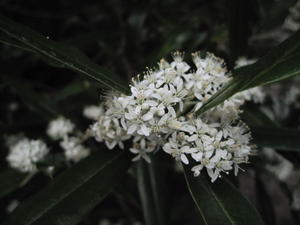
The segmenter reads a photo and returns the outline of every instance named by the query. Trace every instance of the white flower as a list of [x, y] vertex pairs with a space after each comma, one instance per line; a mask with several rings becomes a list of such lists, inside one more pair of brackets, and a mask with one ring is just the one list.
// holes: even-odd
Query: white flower
[[7, 204], [6, 210], [8, 213], [12, 213], [18, 206], [20, 203], [17, 199], [12, 200], [8, 205]]
[[234, 96], [218, 106], [201, 114], [198, 118], [194, 118], [194, 110], [186, 115], [186, 111], [193, 107], [196, 111], [204, 104], [231, 79], [227, 74], [227, 70], [223, 60], [210, 53], [204, 54], [198, 52], [193, 54], [193, 60], [197, 71], [190, 70], [191, 66], [184, 62], [182, 53], [177, 52], [173, 53], [173, 61], [169, 63], [161, 59], [158, 69], [146, 71], [142, 80], [138, 77], [132, 81], [130, 88], [131, 92], [128, 96], [119, 94], [103, 103], [103, 113], [97, 117], [97, 122], [90, 128], [96, 140], [104, 142], [111, 149], [118, 145], [121, 149], [125, 140], [132, 138], [132, 146], [129, 150], [136, 155], [134, 160], [143, 159], [150, 162], [149, 154], [161, 148], [177, 160], [189, 165], [191, 159], [195, 161], [197, 165], [191, 170], [198, 176], [204, 168], [213, 182], [223, 173], [228, 173], [231, 169], [239, 170], [239, 164], [248, 162], [248, 156], [252, 153], [249, 142], [251, 137], [246, 126], [239, 121], [240, 106], [247, 100], [254, 99], [257, 91], [253, 89]]
[[120, 145], [118, 146], [123, 149], [124, 148], [123, 141], [128, 140], [130, 137], [121, 125], [119, 120], [116, 118], [108, 116], [101, 116], [98, 121], [91, 126], [90, 131], [97, 141], [101, 142], [105, 142], [105, 143], [109, 149], [113, 149], [116, 145]]
[[221, 127], [221, 125], [217, 123], [208, 124], [198, 119], [189, 121], [189, 126], [195, 128], [191, 128], [184, 132], [180, 132], [178, 136], [175, 132], [163, 147], [164, 151], [172, 156], [176, 159], [181, 161], [187, 165], [189, 162], [187, 155], [190, 155], [190, 158], [194, 159], [198, 164], [192, 168], [195, 176], [199, 175], [201, 171], [205, 168], [213, 183], [219, 177], [221, 172], [226, 173], [234, 168], [233, 166], [242, 163], [247, 162], [249, 154], [251, 154], [250, 148], [248, 145], [250, 136], [247, 129], [243, 123], [239, 123], [235, 126], [227, 127], [226, 129]]
[[164, 145], [163, 148], [164, 151], [169, 154], [176, 159], [176, 160], [181, 161], [185, 164], [189, 164], [189, 161], [186, 155], [187, 154], [195, 153], [196, 151], [196, 149], [195, 148], [191, 148], [190, 146], [182, 144], [183, 143], [185, 143], [185, 138], [186, 138], [182, 132], [177, 134], [178, 133], [174, 132], [169, 140], [169, 142]]
[[61, 117], [51, 121], [50, 122], [47, 129], [47, 133], [52, 139], [57, 140], [61, 139], [66, 135], [70, 133], [74, 130], [75, 126], [71, 121], [65, 118]]
[[135, 161], [138, 160], [142, 158], [143, 159], [150, 164], [151, 160], [148, 154], [149, 153], [153, 152], [157, 147], [157, 145], [156, 141], [150, 140], [147, 139], [139, 136], [138, 136], [133, 139], [133, 146], [134, 147], [130, 148], [130, 152], [131, 152], [137, 155], [131, 160]]
[[157, 92], [152, 95], [153, 97], [154, 98], [162, 102], [164, 106], [165, 105], [168, 106], [181, 101], [181, 99], [179, 98], [174, 94], [176, 91], [174, 87], [170, 85], [168, 88], [168, 85], [164, 85], [164, 87], [158, 89], [155, 91]]
[[300, 188], [298, 187], [294, 189], [292, 193], [292, 208], [295, 210], [300, 210]]
[[177, 51], [172, 54], [174, 60], [171, 64], [171, 67], [174, 69], [176, 69], [177, 73], [182, 74], [186, 72], [190, 69], [190, 67], [187, 63], [183, 61], [184, 54]]
[[240, 57], [236, 60], [235, 64], [235, 68], [244, 67], [242, 66], [250, 65], [256, 62], [258, 60], [256, 59], [249, 59], [245, 57]]
[[65, 155], [66, 159], [75, 162], [77, 162], [86, 157], [90, 154], [90, 150], [81, 144], [81, 140], [77, 137], [73, 137], [65, 136], [63, 140], [63, 141], [60, 142], [60, 145], [64, 150]]
[[103, 107], [99, 106], [91, 105], [90, 106], [86, 106], [84, 109], [83, 114], [86, 118], [94, 120], [97, 120], [100, 116], [104, 114], [104, 110]]
[[43, 141], [39, 140], [30, 140], [26, 138], [25, 138], [16, 143], [16, 144], [12, 145], [9, 150], [9, 153], [6, 159], [11, 167], [17, 169], [22, 172], [35, 172], [37, 169], [36, 163], [40, 162], [44, 157], [48, 154], [49, 150], [45, 143]]

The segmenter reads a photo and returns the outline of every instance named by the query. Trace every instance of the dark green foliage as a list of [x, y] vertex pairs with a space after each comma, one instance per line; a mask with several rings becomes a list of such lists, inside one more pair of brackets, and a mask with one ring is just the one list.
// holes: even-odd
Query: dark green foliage
[[[213, 1], [157, 1], [116, 0], [94, 1], [44, 1], [4, 1], [0, 3], [1, 12], [0, 21], [0, 113], [0, 127], [2, 138], [0, 156], [0, 225], [98, 225], [99, 221], [106, 218], [114, 222], [131, 225], [138, 220], [147, 225], [193, 225], [197, 224], [212, 225], [273, 225], [274, 218], [263, 215], [264, 223], [255, 208], [272, 216], [274, 207], [268, 207], [277, 196], [265, 188], [261, 176], [265, 174], [264, 165], [260, 157], [261, 146], [275, 148], [284, 157], [292, 162], [295, 168], [299, 167], [300, 132], [297, 128], [300, 124], [299, 109], [291, 109], [292, 116], [279, 121], [258, 109], [258, 105], [247, 105], [242, 116], [252, 131], [254, 144], [259, 147], [257, 156], [253, 158], [246, 182], [251, 182], [250, 172], [256, 174], [256, 184], [255, 195], [248, 194], [249, 202], [241, 193], [237, 184], [240, 178], [220, 179], [212, 184], [204, 174], [195, 179], [187, 166], [184, 173], [186, 184], [182, 173], [174, 170], [174, 163], [157, 153], [152, 156], [152, 165], [140, 160], [135, 164], [131, 162], [132, 155], [124, 151], [109, 151], [101, 144], [89, 140], [88, 144], [92, 151], [91, 156], [76, 164], [62, 164], [61, 148], [46, 136], [45, 131], [48, 121], [60, 115], [70, 118], [83, 133], [91, 123], [82, 118], [83, 106], [100, 103], [111, 89], [127, 94], [131, 77], [142, 73], [146, 66], [153, 67], [163, 57], [169, 57], [171, 51], [182, 50], [188, 55], [198, 50], [211, 52], [225, 59], [231, 70], [235, 61], [240, 55], [259, 59], [255, 64], [232, 70], [233, 79], [201, 108], [198, 113], [211, 109], [236, 93], [253, 87], [271, 84], [300, 74], [300, 31], [293, 33], [283, 44], [274, 38], [264, 40], [260, 35], [276, 30], [280, 30], [295, 1], [246, 1], [239, 0]], [[49, 181], [45, 172], [30, 177], [9, 168], [5, 161], [6, 154], [5, 135], [23, 133], [33, 139], [42, 138], [48, 142], [56, 156], [40, 165], [44, 170], [50, 161], [58, 164]], [[11, 213], [6, 210], [12, 200], [20, 200], [20, 205]], [[299, 217], [295, 216], [292, 220], [294, 225], [299, 224]], [[285, 194], [291, 195], [286, 186], [282, 185]], [[84, 80], [77, 73], [83, 75]]]
[[185, 174], [186, 180], [188, 184], [189, 190], [197, 207], [202, 217], [202, 223], [206, 225], [216, 225], [220, 224], [229, 225], [233, 225], [237, 224], [242, 225], [253, 225], [251, 224], [263, 225], [264, 223], [261, 218], [259, 214], [247, 199], [245, 199], [233, 185], [225, 179], [218, 179], [215, 183], [211, 183], [209, 179], [202, 175], [199, 180], [199, 177], [194, 177], [190, 172], [190, 170], [186, 169]]
[[118, 153], [101, 150], [66, 171], [62, 174], [54, 179], [46, 188], [41, 191], [32, 198], [26, 201], [18, 207], [8, 220], [8, 224], [15, 225], [26, 225], [37, 224], [44, 225], [68, 225], [77, 224], [81, 219], [84, 216], [104, 198], [109, 194], [112, 190], [124, 177], [130, 165], [130, 156], [126, 155], [127, 153], [118, 152]]

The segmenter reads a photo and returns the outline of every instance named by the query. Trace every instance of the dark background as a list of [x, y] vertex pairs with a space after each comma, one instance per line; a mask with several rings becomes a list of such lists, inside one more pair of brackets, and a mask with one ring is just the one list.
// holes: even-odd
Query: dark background
[[[173, 0], [151, 0], [147, 1], [125, 0], [84, 1], [78, 0], [67, 1], [47, 0], [37, 1], [29, 0], [23, 1], [1, 0], [0, 5], [0, 13], [39, 32], [53, 40], [77, 47], [95, 62], [112, 71], [124, 79], [130, 81], [131, 77], [141, 73], [148, 67], [154, 67], [161, 57], [170, 58], [170, 52], [177, 50], [184, 51], [189, 62], [191, 53], [199, 50], [212, 52], [226, 60], [229, 68], [233, 68], [235, 59], [240, 56], [246, 56], [257, 59], [278, 43], [277, 39], [264, 34], [281, 29], [290, 9], [296, 1], [288, 0], [277, 1], [273, 0], [252, 1], [230, 0], [191, 1]], [[46, 136], [45, 129], [49, 120], [60, 114], [67, 115], [84, 131], [90, 123], [82, 118], [82, 110], [85, 105], [96, 104], [101, 100], [100, 94], [106, 91], [99, 89], [91, 82], [68, 70], [49, 66], [49, 61], [27, 52], [0, 44], [0, 131], [3, 136], [22, 132], [33, 138], [40, 137], [51, 142]], [[143, 219], [135, 182], [129, 175], [117, 190], [88, 215], [81, 224], [88, 225], [96, 225], [100, 218], [108, 218], [114, 221], [122, 220], [127, 225], [136, 220], [142, 221]], [[183, 176], [174, 172], [171, 160], [162, 156], [162, 167], [165, 174], [166, 205], [170, 224], [197, 224], [197, 212], [185, 186]], [[14, 199], [23, 200], [40, 189], [51, 179], [41, 174], [36, 176], [23, 188], [0, 200], [0, 224], [7, 215], [6, 205]], [[258, 193], [248, 192], [249, 187], [244, 187], [244, 192], [254, 203], [259, 204], [259, 208], [268, 224], [275, 224], [275, 215], [270, 208], [272, 203], [261, 186], [256, 182], [263, 194], [254, 196]], [[297, 218], [283, 212], [276, 224], [297, 223]], [[5, 157], [7, 151], [2, 140], [0, 144], [0, 169], [6, 167]], [[250, 171], [246, 179], [249, 185], [256, 177]], [[262, 195], [266, 196], [265, 206], [259, 202]]]

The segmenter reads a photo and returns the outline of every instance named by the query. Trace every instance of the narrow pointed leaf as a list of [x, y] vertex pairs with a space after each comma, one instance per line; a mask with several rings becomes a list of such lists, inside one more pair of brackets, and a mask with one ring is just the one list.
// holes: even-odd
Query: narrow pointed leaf
[[255, 225], [262, 225], [264, 224], [260, 216], [257, 211], [246, 198], [244, 198], [240, 192], [230, 183], [224, 179], [218, 179], [216, 182], [212, 183], [204, 176], [194, 177], [193, 176], [189, 168], [185, 168], [185, 176], [190, 193], [200, 213], [203, 220], [202, 222], [206, 225]]
[[300, 30], [293, 35], [277, 47], [270, 51], [267, 55], [263, 57], [255, 63], [251, 65], [245, 66], [237, 69], [233, 72], [233, 76], [232, 80], [209, 99], [197, 113], [199, 114], [221, 103], [235, 94], [241, 91], [254, 87], [272, 83], [295, 76], [300, 74]]
[[149, 164], [143, 160], [139, 160], [137, 167], [137, 173], [138, 187], [141, 200], [143, 209], [144, 217], [146, 225], [166, 225], [161, 198], [161, 193], [159, 189], [163, 187], [158, 186], [159, 180], [157, 176], [159, 174], [155, 167], [154, 157], [153, 156], [150, 164]]
[[117, 152], [103, 150], [98, 152], [83, 160], [71, 168], [67, 170], [48, 184], [45, 188], [30, 199], [21, 204], [13, 213], [6, 224], [11, 225], [74, 225], [81, 221], [82, 217], [94, 207], [110, 193], [115, 185], [119, 183], [129, 167], [131, 163], [130, 155], [124, 152]]
[[117, 76], [96, 64], [92, 62], [81, 52], [78, 49], [64, 45], [48, 39], [40, 34], [20, 24], [16, 23], [5, 17], [0, 15], [0, 42], [34, 52], [43, 58], [47, 58], [52, 66], [53, 65], [64, 67], [84, 75], [98, 82], [105, 88], [114, 89], [121, 92], [126, 93], [128, 92], [128, 84]]

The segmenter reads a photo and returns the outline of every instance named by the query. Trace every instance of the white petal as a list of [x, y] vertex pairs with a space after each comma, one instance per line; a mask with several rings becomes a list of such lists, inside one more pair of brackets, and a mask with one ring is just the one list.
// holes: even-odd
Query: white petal
[[129, 149], [130, 151], [131, 152], [135, 154], [139, 153], [139, 150], [135, 148], [131, 148]]
[[127, 133], [128, 134], [132, 134], [137, 130], [138, 126], [135, 124], [133, 124], [128, 128]]
[[195, 158], [195, 161], [201, 161], [202, 157], [203, 157], [203, 153], [202, 152], [198, 152], [196, 153], [192, 153], [191, 155], [194, 160]]
[[125, 123], [125, 119], [123, 116], [120, 121], [123, 128], [124, 129], [126, 130], [127, 128], [126, 121]]
[[148, 128], [143, 124], [142, 126], [141, 124], [140, 130], [137, 132], [141, 135], [148, 136], [150, 135], [150, 129]]
[[145, 154], [142, 156], [144, 160], [148, 163], [151, 163], [151, 161], [150, 157], [146, 154]]
[[149, 112], [147, 113], [142, 116], [142, 120], [147, 121], [153, 118], [153, 113], [151, 112]]
[[214, 171], [211, 169], [207, 169], [207, 172], [210, 177], [211, 177], [211, 181], [212, 183], [218, 178], [219, 174], [219, 170], [215, 169], [215, 171]]
[[131, 89], [132, 94], [135, 96], [137, 96], [138, 92], [137, 88], [136, 88], [132, 86]]
[[190, 142], [193, 142], [197, 140], [198, 139], [198, 135], [195, 134], [189, 137], [188, 138], [187, 140]]
[[141, 155], [138, 155], [131, 160], [133, 161], [138, 161], [141, 157]]
[[147, 104], [152, 107], [157, 106], [158, 103], [157, 102], [152, 100], [149, 100], [145, 102]]
[[135, 116], [137, 115], [135, 115], [131, 113], [125, 113], [125, 117], [126, 119], [131, 120], [137, 117]]
[[215, 141], [221, 141], [222, 140], [223, 132], [221, 131], [220, 130], [217, 134], [215, 139], [217, 140]]
[[180, 156], [182, 162], [187, 165], [189, 164], [189, 162], [186, 156], [184, 155], [186, 154], [181, 154], [181, 158]]

